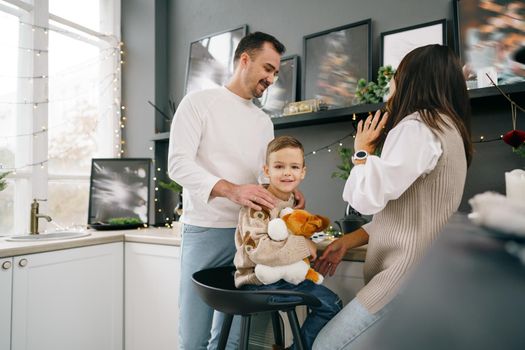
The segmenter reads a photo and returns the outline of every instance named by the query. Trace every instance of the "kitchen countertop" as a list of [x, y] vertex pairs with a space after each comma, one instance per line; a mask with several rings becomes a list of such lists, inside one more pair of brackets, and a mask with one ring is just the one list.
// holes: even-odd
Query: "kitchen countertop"
[[[7, 241], [5, 237], [0, 237], [0, 258], [53, 251], [102, 244], [117, 242], [130, 242], [165, 245], [180, 246], [181, 242], [181, 237], [174, 229], [162, 227], [160, 228], [150, 227], [141, 229], [127, 230], [105, 231], [88, 230], [89, 236], [72, 239], [68, 239], [44, 241], [26, 242]], [[366, 246], [349, 250], [343, 260], [363, 262], [366, 254]], [[319, 255], [330, 242], [329, 240], [318, 243], [319, 249]]]
[[68, 239], [44, 241], [26, 242], [7, 241], [5, 237], [0, 237], [0, 258], [29, 254], [81, 247], [102, 244], [118, 242], [134, 242], [156, 244], [179, 246], [181, 241], [180, 235], [175, 234], [175, 230], [168, 228], [159, 228], [152, 227], [143, 229], [127, 230], [105, 231], [88, 230], [90, 236], [72, 239]]

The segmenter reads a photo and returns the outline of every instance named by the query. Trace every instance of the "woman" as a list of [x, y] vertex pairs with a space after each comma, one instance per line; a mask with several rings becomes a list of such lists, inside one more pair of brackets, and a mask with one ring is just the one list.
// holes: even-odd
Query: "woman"
[[[425, 252], [449, 218], [458, 208], [462, 197], [467, 168], [472, 156], [472, 148], [469, 132], [469, 100], [459, 60], [449, 48], [438, 45], [430, 45], [413, 50], [407, 54], [400, 64], [391, 83], [391, 91], [387, 106], [388, 112], [381, 117], [380, 111], [358, 124], [354, 147], [356, 152], [353, 158], [354, 166], [344, 188], [343, 197], [352, 206], [363, 214], [374, 214], [373, 220], [351, 234], [346, 235], [330, 244], [315, 266], [322, 273], [332, 275], [347, 250], [368, 243], [364, 269], [365, 285], [351, 302], [322, 329], [314, 344], [314, 349], [350, 349], [363, 334], [388, 311], [389, 304], [396, 295], [404, 278]], [[380, 158], [371, 154], [382, 144], [382, 152]]]

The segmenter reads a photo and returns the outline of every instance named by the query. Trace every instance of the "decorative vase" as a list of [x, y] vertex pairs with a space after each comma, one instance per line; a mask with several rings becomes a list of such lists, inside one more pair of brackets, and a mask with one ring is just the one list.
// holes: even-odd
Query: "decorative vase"
[[345, 234], [350, 233], [358, 229], [363, 225], [371, 221], [372, 216], [367, 215], [363, 215], [357, 211], [348, 204], [345, 213], [345, 217], [339, 220], [335, 221], [335, 225], [336, 224], [341, 233]]

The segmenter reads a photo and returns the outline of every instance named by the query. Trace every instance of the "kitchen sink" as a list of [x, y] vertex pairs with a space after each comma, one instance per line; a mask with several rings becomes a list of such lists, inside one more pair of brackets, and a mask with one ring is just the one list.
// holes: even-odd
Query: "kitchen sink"
[[89, 236], [91, 233], [87, 232], [75, 231], [61, 231], [59, 232], [47, 233], [30, 235], [26, 235], [12, 236], [7, 238], [6, 241], [29, 242], [42, 241], [57, 240], [72, 239]]

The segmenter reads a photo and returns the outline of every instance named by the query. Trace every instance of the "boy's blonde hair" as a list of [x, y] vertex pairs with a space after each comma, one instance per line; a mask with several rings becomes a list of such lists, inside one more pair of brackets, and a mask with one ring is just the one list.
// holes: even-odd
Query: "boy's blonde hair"
[[300, 141], [295, 138], [291, 136], [280, 136], [275, 138], [268, 144], [266, 154], [266, 164], [268, 164], [270, 154], [286, 148], [292, 148], [301, 150], [303, 157], [303, 167], [304, 165], [304, 148]]

